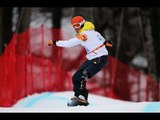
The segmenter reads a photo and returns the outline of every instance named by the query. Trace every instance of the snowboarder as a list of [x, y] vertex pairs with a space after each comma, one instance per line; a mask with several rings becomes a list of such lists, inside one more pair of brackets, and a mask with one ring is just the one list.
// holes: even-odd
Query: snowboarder
[[76, 16], [71, 19], [71, 23], [76, 32], [77, 33], [75, 37], [71, 39], [63, 41], [64, 40], [50, 40], [48, 41], [48, 45], [54, 45], [60, 47], [72, 47], [78, 45], [82, 45], [85, 49], [87, 54], [86, 55], [86, 60], [83, 64], [77, 71], [73, 76], [72, 79], [73, 86], [74, 96], [68, 104], [68, 106], [76, 106], [81, 105], [85, 106], [89, 105], [88, 99], [88, 95], [89, 91], [86, 89], [86, 85], [87, 79], [89, 79], [91, 78], [97, 73], [107, 64], [108, 60], [108, 52], [107, 47], [112, 47], [112, 42], [110, 39], [106, 40], [102, 36], [100, 33], [95, 30], [95, 27], [93, 23], [85, 20], [82, 16]]

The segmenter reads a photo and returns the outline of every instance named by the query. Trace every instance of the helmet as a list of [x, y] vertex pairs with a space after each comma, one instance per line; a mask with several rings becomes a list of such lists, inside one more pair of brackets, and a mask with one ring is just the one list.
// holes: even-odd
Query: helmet
[[72, 18], [71, 23], [74, 28], [79, 28], [85, 23], [85, 19], [81, 16], [76, 16]]

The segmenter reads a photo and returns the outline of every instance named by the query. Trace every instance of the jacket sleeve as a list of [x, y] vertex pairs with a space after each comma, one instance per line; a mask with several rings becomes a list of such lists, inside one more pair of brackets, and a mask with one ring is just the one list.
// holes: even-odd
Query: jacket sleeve
[[56, 42], [56, 45], [60, 47], [73, 47], [78, 45], [81, 44], [82, 41], [77, 38], [71, 38], [73, 39], [66, 40], [64, 41], [60, 40]]

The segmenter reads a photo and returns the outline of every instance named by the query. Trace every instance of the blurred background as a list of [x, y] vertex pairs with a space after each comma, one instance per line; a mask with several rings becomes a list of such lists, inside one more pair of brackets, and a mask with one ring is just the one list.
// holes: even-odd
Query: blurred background
[[156, 7], [109, 7], [33, 7], [1, 7], [0, 10], [0, 84], [0, 106], [11, 106], [17, 102], [20, 99], [37, 92], [52, 91], [63, 91], [72, 90], [72, 76], [79, 67], [85, 61], [85, 51], [80, 45], [72, 48], [60, 48], [53, 46], [49, 47], [47, 44], [49, 39], [67, 40], [75, 36], [76, 34], [70, 23], [72, 16], [81, 15], [88, 21], [90, 21], [95, 25], [95, 29], [101, 33], [107, 40], [110, 37], [113, 42], [113, 48], [108, 48], [109, 54], [109, 58], [108, 65], [94, 77], [88, 81], [87, 87], [91, 93], [122, 100], [139, 102], [140, 101], [159, 101], [160, 99], [160, 52], [159, 45], [160, 47], [160, 9]]

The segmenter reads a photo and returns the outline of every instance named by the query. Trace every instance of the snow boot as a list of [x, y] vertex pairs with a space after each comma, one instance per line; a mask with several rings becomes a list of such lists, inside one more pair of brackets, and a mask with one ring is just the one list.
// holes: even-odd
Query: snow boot
[[75, 97], [71, 98], [71, 102], [68, 102], [67, 105], [70, 106], [79, 106], [77, 105], [82, 106], [88, 106], [89, 104], [87, 100], [86, 101], [82, 95], [78, 96], [80, 97], [73, 96]]

